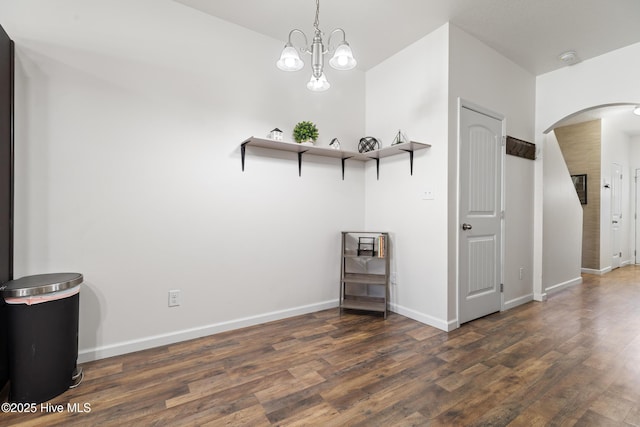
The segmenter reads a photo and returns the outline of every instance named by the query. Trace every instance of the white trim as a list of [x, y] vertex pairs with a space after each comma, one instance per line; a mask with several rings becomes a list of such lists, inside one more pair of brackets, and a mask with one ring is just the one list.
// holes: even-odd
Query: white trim
[[628, 106], [636, 106], [636, 103], [621, 102], [619, 103], [612, 103], [602, 104], [586, 108], [575, 112], [564, 117], [557, 121], [549, 127], [542, 133], [546, 135], [557, 127], [562, 126], [562, 122], [569, 119], [573, 118], [587, 112], [595, 110], [603, 109], [611, 107]]
[[466, 108], [468, 109], [500, 121], [505, 121], [505, 115], [496, 112], [462, 98], [459, 97], [458, 100], [459, 109], [462, 108]]
[[503, 306], [503, 310], [508, 310], [515, 307], [519, 306], [532, 301], [534, 300], [534, 296], [533, 294], [529, 294], [507, 301], [505, 301]]
[[547, 300], [547, 294], [546, 292], [540, 293], [535, 293], [535, 291], [533, 295], [534, 301], [543, 302]]
[[633, 230], [633, 244], [634, 254], [630, 261], [630, 264], [640, 264], [640, 258], [638, 255], [638, 251], [640, 251], [640, 247], [638, 247], [639, 233], [639, 228], [638, 226], [640, 223], [638, 208], [640, 200], [638, 199], [639, 189], [640, 191], [638, 180], [640, 176], [640, 168], [636, 168], [634, 171], [633, 196], [633, 203], [634, 221], [632, 222]]
[[628, 259], [626, 260], [621, 262], [621, 267], [628, 266], [626, 265], [631, 265], [633, 264], [633, 260], [632, 259]]
[[546, 293], [550, 294], [553, 293], [558, 292], [569, 287], [582, 283], [582, 277], [579, 277], [572, 279], [546, 288]]
[[398, 305], [394, 303], [390, 303], [389, 306], [391, 311], [422, 323], [447, 332], [451, 331], [457, 328], [458, 326], [457, 320], [449, 321], [442, 320], [426, 314]]
[[581, 268], [581, 272], [586, 274], [603, 275], [612, 271], [611, 265], [602, 269], [598, 270], [597, 269]]
[[232, 320], [204, 326], [131, 340], [109, 345], [79, 350], [78, 363], [82, 363], [105, 358], [129, 353], [202, 337], [214, 334], [260, 324], [268, 322], [338, 307], [339, 303], [338, 299], [313, 304]]

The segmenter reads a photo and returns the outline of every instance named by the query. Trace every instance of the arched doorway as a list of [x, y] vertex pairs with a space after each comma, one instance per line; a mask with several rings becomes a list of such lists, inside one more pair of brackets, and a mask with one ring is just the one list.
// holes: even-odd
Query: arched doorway
[[[589, 196], [582, 205], [584, 214], [582, 249], [582, 272], [603, 274], [619, 266], [635, 262], [637, 226], [635, 222], [636, 204], [636, 169], [640, 170], [640, 144], [640, 116], [633, 114], [633, 110], [638, 104], [631, 102], [599, 105], [578, 111], [563, 118], [545, 130], [545, 134], [550, 134], [553, 129], [566, 160], [569, 176], [583, 176], [589, 189]], [[565, 212], [546, 208], [543, 222], [556, 221], [555, 215], [561, 215]], [[561, 240], [562, 236], [546, 233], [544, 246], [567, 243], [558, 241], [553, 243], [547, 240]], [[597, 143], [590, 142], [588, 137], [594, 138], [594, 133]], [[550, 184], [545, 181], [545, 191]], [[590, 127], [591, 133], [583, 131]], [[597, 165], [592, 163], [597, 158]]]

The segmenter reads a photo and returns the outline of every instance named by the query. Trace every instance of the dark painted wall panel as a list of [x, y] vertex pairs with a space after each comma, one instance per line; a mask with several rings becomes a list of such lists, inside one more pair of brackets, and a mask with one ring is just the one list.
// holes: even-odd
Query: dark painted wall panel
[[[14, 72], [14, 54], [13, 43], [2, 27], [0, 25], [0, 284], [13, 279], [13, 152]], [[0, 389], [5, 385], [8, 379], [7, 338], [6, 327], [6, 305], [0, 297]]]

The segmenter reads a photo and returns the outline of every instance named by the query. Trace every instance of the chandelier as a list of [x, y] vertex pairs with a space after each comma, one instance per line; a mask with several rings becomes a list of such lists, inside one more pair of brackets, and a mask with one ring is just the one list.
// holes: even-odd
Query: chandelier
[[[290, 31], [287, 41], [279, 59], [276, 64], [279, 69], [285, 71], [297, 71], [303, 68], [304, 63], [297, 51], [304, 54], [310, 54], [312, 59], [312, 74], [311, 78], [307, 84], [307, 88], [312, 91], [318, 92], [328, 90], [330, 85], [324, 73], [324, 54], [333, 54], [332, 58], [328, 61], [331, 67], [337, 70], [351, 70], [358, 64], [354, 58], [350, 47], [346, 40], [346, 35], [344, 30], [340, 28], [334, 30], [330, 33], [326, 49], [322, 39], [323, 32], [319, 29], [319, 0], [316, 0], [316, 11], [314, 24], [315, 32], [311, 45], [309, 46], [307, 37], [304, 32], [298, 29], [294, 29]], [[294, 33], [300, 33], [304, 38], [305, 44], [301, 47], [295, 47], [292, 42], [292, 37]], [[341, 33], [342, 40], [335, 49], [331, 47], [331, 41], [334, 34]]]

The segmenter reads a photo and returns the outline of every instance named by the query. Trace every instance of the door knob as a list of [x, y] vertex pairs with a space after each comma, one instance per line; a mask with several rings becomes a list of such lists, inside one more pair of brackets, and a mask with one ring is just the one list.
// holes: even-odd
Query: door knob
[[467, 223], [463, 223], [462, 225], [462, 229], [466, 231], [466, 230], [470, 230], [472, 229], [472, 225]]

